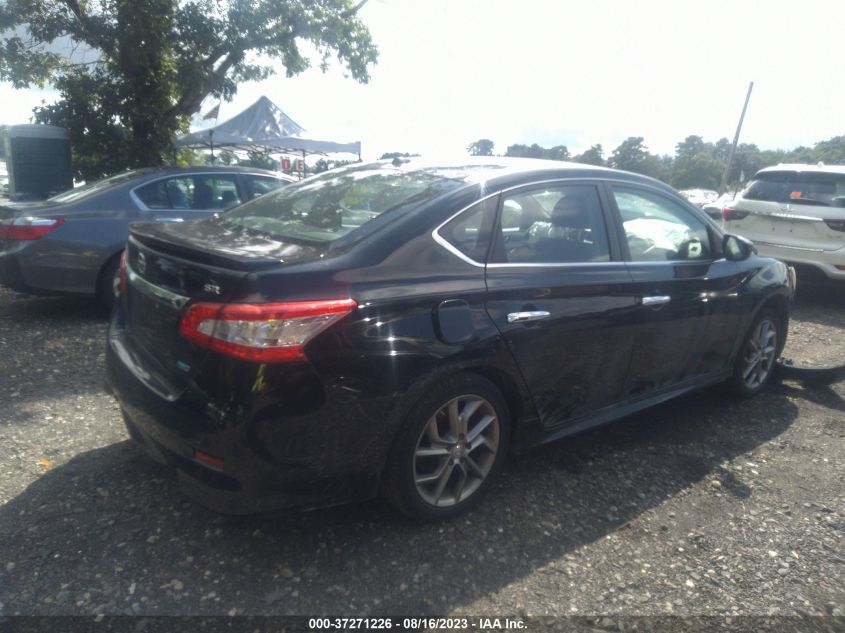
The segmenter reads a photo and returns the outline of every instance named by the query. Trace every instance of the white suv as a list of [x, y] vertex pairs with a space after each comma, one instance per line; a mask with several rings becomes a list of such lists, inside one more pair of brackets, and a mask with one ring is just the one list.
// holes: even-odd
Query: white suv
[[812, 266], [833, 280], [845, 280], [845, 166], [827, 165], [782, 164], [759, 171], [748, 186], [722, 213], [724, 228], [731, 233], [741, 235], [753, 241], [760, 254], [791, 263]]

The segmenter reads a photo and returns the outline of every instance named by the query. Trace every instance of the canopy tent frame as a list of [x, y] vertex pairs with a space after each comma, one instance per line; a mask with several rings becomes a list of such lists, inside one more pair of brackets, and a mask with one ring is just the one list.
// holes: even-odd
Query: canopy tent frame
[[303, 161], [307, 155], [325, 155], [329, 153], [353, 153], [361, 160], [361, 145], [359, 141], [346, 143], [313, 139], [301, 136], [305, 130], [291, 119], [266, 96], [262, 96], [252, 105], [230, 119], [212, 127], [183, 135], [174, 141], [175, 147], [195, 149], [209, 149], [214, 158], [214, 149], [232, 149], [236, 151], [262, 151], [268, 154], [302, 154]]

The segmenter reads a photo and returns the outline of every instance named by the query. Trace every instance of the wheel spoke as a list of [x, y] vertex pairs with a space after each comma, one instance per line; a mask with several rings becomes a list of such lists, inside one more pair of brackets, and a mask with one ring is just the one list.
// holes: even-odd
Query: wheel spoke
[[461, 429], [461, 423], [459, 411], [458, 400], [456, 399], [448, 403], [447, 412], [451, 437], [453, 441], [458, 439]]
[[418, 484], [427, 484], [434, 481], [438, 481], [445, 471], [449, 466], [449, 458], [444, 458], [433, 473], [417, 477], [415, 481]]
[[455, 468], [458, 470], [458, 480], [457, 480], [454, 492], [454, 502], [457, 503], [460, 501], [468, 476], [465, 467], [460, 465]]
[[460, 414], [461, 422], [461, 432], [466, 435], [468, 427], [469, 421], [474, 413], [485, 403], [479, 399], [474, 399], [464, 404]]
[[437, 413], [430, 418], [427, 426], [426, 431], [431, 444], [443, 444], [444, 442], [440, 436], [437, 421]]
[[469, 472], [478, 478], [483, 479], [486, 475], [478, 464], [472, 457], [468, 455], [465, 459], [466, 464]]
[[449, 451], [447, 447], [442, 445], [438, 445], [424, 448], [420, 448], [415, 452], [416, 457], [449, 456]]
[[496, 418], [492, 415], [485, 415], [467, 434], [467, 439], [471, 444]]
[[756, 369], [758, 363], [754, 362], [749, 362], [743, 372], [743, 380], [747, 381], [752, 372]]
[[447, 466], [441, 474], [434, 492], [434, 497], [435, 505], [440, 501], [446, 486], [454, 470], [454, 465], [447, 460]]
[[496, 445], [492, 441], [491, 439], [483, 435], [481, 435], [475, 440], [469, 450], [470, 453], [475, 452], [476, 449], [482, 447], [487, 448], [491, 452], [495, 453], [497, 449]]

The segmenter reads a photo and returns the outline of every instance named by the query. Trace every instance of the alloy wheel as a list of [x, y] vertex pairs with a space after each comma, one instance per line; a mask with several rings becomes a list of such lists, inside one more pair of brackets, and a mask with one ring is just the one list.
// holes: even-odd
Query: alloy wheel
[[464, 395], [450, 400], [428, 419], [418, 439], [414, 455], [414, 479], [418, 494], [429, 504], [439, 507], [453, 506], [466, 500], [476, 492], [489, 474], [495, 462], [500, 445], [500, 422], [493, 406], [485, 399], [476, 395]]
[[741, 375], [744, 383], [750, 389], [755, 389], [765, 382], [772, 370], [774, 364], [777, 346], [777, 326], [769, 319], [764, 319], [759, 322], [748, 340], [744, 356], [744, 362]]

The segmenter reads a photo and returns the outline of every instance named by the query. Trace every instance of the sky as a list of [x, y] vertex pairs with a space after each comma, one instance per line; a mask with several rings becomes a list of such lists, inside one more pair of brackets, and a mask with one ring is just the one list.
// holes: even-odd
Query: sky
[[[566, 145], [574, 154], [600, 142], [608, 153], [628, 136], [642, 136], [652, 153], [673, 153], [675, 144], [692, 133], [714, 142], [723, 136], [732, 139], [750, 80], [755, 82], [740, 141], [766, 148], [789, 149], [845, 133], [845, 84], [842, 80], [841, 26], [845, 21], [845, 2], [811, 0], [783, 2], [656, 0], [546, 0], [369, 0], [360, 13], [381, 53], [368, 84], [356, 84], [338, 65], [324, 74], [317, 66], [290, 80], [283, 73], [262, 82], [241, 84], [234, 101], [221, 104], [220, 123], [266, 94], [313, 138], [342, 141], [361, 140], [364, 159], [374, 159], [388, 151], [460, 155], [472, 141], [485, 137], [495, 141], [494, 153], [503, 153], [510, 144]], [[53, 91], [15, 90], [0, 83], [0, 124], [27, 123], [34, 105], [57, 98]], [[204, 111], [217, 103], [207, 100]]]

